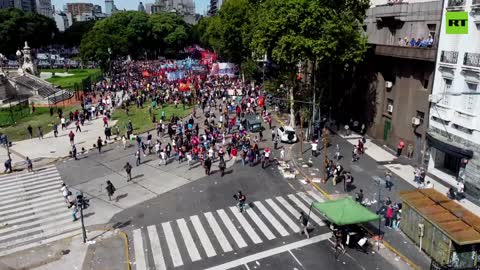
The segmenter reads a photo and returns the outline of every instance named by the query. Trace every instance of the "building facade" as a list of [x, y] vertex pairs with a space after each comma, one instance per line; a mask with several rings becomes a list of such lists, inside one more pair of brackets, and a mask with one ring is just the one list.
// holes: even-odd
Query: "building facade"
[[36, 11], [37, 13], [50, 18], [53, 18], [53, 11], [52, 7], [51, 0], [36, 0]]
[[114, 0], [105, 0], [105, 13], [107, 16], [111, 16], [114, 13], [118, 11], [118, 10], [114, 3]]
[[[428, 172], [454, 187], [460, 182], [464, 182], [466, 193], [480, 200], [480, 99], [478, 95], [480, 91], [480, 0], [445, 0], [442, 10], [444, 19], [442, 23], [440, 40], [438, 48], [437, 60], [433, 90], [430, 99], [431, 103], [428, 133], [427, 136]], [[468, 34], [446, 34], [446, 25], [446, 12], [466, 12], [468, 16]]]
[[368, 41], [372, 47], [373, 54], [370, 60], [369, 71], [372, 75], [370, 90], [375, 93], [375, 97], [372, 101], [376, 106], [374, 119], [367, 132], [371, 136], [394, 150], [401, 138], [407, 147], [403, 153], [419, 163], [423, 160], [429, 109], [428, 98], [432, 88], [435, 63], [437, 38], [440, 27], [441, 13], [441, 1], [410, 1], [406, 3], [399, 2], [375, 1], [379, 4], [368, 9], [364, 27], [368, 37]]
[[36, 12], [36, 0], [0, 0], [0, 8], [16, 8], [21, 10], [25, 12]]
[[62, 32], [63, 32], [70, 26], [69, 23], [67, 15], [63, 12], [59, 11], [55, 11], [53, 15], [53, 19], [55, 20], [57, 27], [61, 33]]
[[73, 17], [80, 15], [84, 13], [89, 13], [93, 12], [94, 8], [94, 5], [91, 3], [67, 3], [67, 9], [68, 13], [71, 13]]
[[183, 18], [186, 23], [193, 24], [196, 22], [195, 17], [195, 5], [193, 0], [156, 0], [155, 4], [151, 5], [151, 13], [153, 14], [163, 12], [170, 12], [175, 13]]

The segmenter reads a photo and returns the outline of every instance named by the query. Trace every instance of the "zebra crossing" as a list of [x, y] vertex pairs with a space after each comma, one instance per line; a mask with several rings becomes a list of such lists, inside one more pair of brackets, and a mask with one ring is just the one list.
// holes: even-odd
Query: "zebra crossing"
[[299, 233], [300, 229], [298, 219], [301, 211], [309, 213], [312, 225], [319, 226], [326, 225], [319, 216], [309, 210], [312, 202], [323, 201], [321, 197], [312, 191], [304, 193], [291, 194], [254, 202], [252, 207], [248, 207], [244, 213], [240, 213], [236, 206], [229, 207], [188, 217], [132, 230], [133, 269], [140, 270], [155, 270], [173, 269], [221, 255], [264, 243], [294, 234]]
[[62, 194], [59, 190], [61, 186], [62, 182], [60, 175], [55, 166], [50, 166], [39, 169], [34, 172], [29, 172], [17, 174], [12, 174], [0, 176], [0, 216], [0, 256], [2, 256], [74, 235], [80, 232], [80, 222], [72, 222], [72, 211], [66, 207]]

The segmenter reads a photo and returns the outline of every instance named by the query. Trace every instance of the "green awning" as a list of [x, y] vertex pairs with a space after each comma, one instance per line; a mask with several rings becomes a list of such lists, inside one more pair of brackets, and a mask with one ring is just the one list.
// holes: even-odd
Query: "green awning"
[[340, 226], [345, 225], [365, 223], [372, 221], [377, 220], [381, 217], [373, 213], [370, 210], [348, 197], [341, 199], [314, 203], [313, 207], [325, 216], [331, 222], [335, 224]]

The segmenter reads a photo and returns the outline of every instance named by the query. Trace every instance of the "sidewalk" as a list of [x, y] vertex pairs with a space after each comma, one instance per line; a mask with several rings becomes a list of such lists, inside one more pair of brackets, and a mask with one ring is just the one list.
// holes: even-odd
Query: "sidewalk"
[[104, 269], [117, 270], [130, 270], [130, 262], [128, 254], [128, 240], [123, 232], [119, 230], [97, 230], [87, 231], [89, 242], [84, 244], [81, 234], [76, 236], [48, 244], [3, 257], [0, 263], [0, 269], [19, 269], [52, 270], [76, 269], [88, 270]]
[[[296, 162], [297, 167], [308, 180], [312, 181], [329, 197], [355, 196], [355, 193], [362, 189], [366, 200], [371, 201], [370, 210], [373, 212], [377, 212], [379, 197], [382, 201], [386, 196], [390, 197], [392, 201], [400, 202], [398, 192], [404, 190], [408, 190], [414, 188], [408, 181], [402, 181], [401, 175], [409, 176], [409, 172], [413, 174], [413, 170], [405, 173], [402, 171], [406, 165], [400, 165], [395, 163], [395, 157], [381, 148], [373, 144], [369, 141], [365, 144], [367, 155], [362, 156], [358, 162], [351, 162], [351, 156], [352, 144], [357, 142], [360, 136], [354, 135], [345, 138], [333, 134], [331, 137], [331, 142], [333, 146], [329, 147], [327, 151], [329, 157], [334, 157], [335, 145], [338, 144], [343, 155], [339, 162], [343, 166], [345, 171], [350, 171], [354, 177], [354, 181], [349, 192], [344, 191], [344, 186], [342, 182], [333, 187], [331, 179], [325, 184], [321, 183], [321, 179], [323, 175], [322, 165], [323, 161], [323, 149], [319, 147], [320, 154], [316, 157], [312, 157], [310, 143], [304, 142], [303, 148], [304, 152], [302, 157], [300, 153], [300, 143], [297, 143], [292, 146], [292, 158]], [[430, 266], [430, 259], [417, 248], [401, 231], [397, 231], [385, 227], [382, 220], [379, 232], [383, 235], [384, 245], [403, 258], [408, 263], [413, 264], [420, 269], [428, 269]], [[385, 188], [384, 174], [387, 168], [391, 168], [395, 174], [400, 169], [400, 175], [393, 176], [393, 183], [392, 192]], [[373, 233], [378, 234], [379, 226], [379, 222], [372, 222], [367, 226]], [[310, 158], [313, 163], [313, 167], [308, 167], [307, 162]], [[376, 156], [378, 160], [371, 157]]]

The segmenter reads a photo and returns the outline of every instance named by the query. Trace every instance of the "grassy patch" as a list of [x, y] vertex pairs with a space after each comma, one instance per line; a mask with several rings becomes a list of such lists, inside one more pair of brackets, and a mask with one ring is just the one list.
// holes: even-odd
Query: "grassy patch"
[[[15, 119], [16, 123], [12, 125], [1, 128], [1, 132], [8, 135], [10, 141], [17, 141], [27, 139], [29, 139], [29, 135], [27, 129], [28, 125], [32, 125], [34, 137], [38, 134], [38, 126], [42, 127], [44, 135], [45, 135], [52, 130], [52, 121], [56, 121], [58, 125], [60, 123], [56, 109], [53, 111], [55, 112], [53, 116], [50, 117], [49, 108], [45, 107], [36, 108], [34, 115], [28, 112], [22, 115], [23, 117]], [[0, 121], [5, 120], [11, 121], [11, 116], [10, 111], [1, 110], [0, 115]], [[62, 109], [63, 113], [66, 117], [71, 111], [75, 111], [76, 107], [66, 107]]]
[[[121, 108], [116, 109], [112, 116], [114, 120], [118, 120], [117, 125], [120, 129], [121, 134], [126, 134], [126, 126], [129, 120], [131, 120], [134, 128], [134, 133], [142, 133], [155, 127], [152, 121], [152, 118], [149, 114], [148, 106], [144, 106], [143, 108], [136, 108], [136, 106], [130, 106], [129, 111], [129, 116], [127, 116], [125, 110], [119, 109]], [[186, 106], [184, 111], [182, 105], [178, 105], [178, 109], [173, 105], [165, 105], [162, 109], [158, 108], [151, 110], [155, 115], [156, 119], [159, 120], [161, 116], [162, 111], [165, 111], [166, 120], [169, 120], [173, 114], [181, 118], [186, 116], [192, 112], [193, 106]]]
[[[53, 76], [46, 80], [51, 83], [64, 89], [73, 89], [75, 84], [81, 84], [83, 80], [87, 78], [92, 75], [93, 76], [99, 76], [101, 73], [100, 69], [70, 69], [68, 72], [69, 73], [74, 75], [65, 77], [57, 76]], [[57, 72], [62, 73], [67, 71], [64, 69], [46, 69], [41, 72]]]

